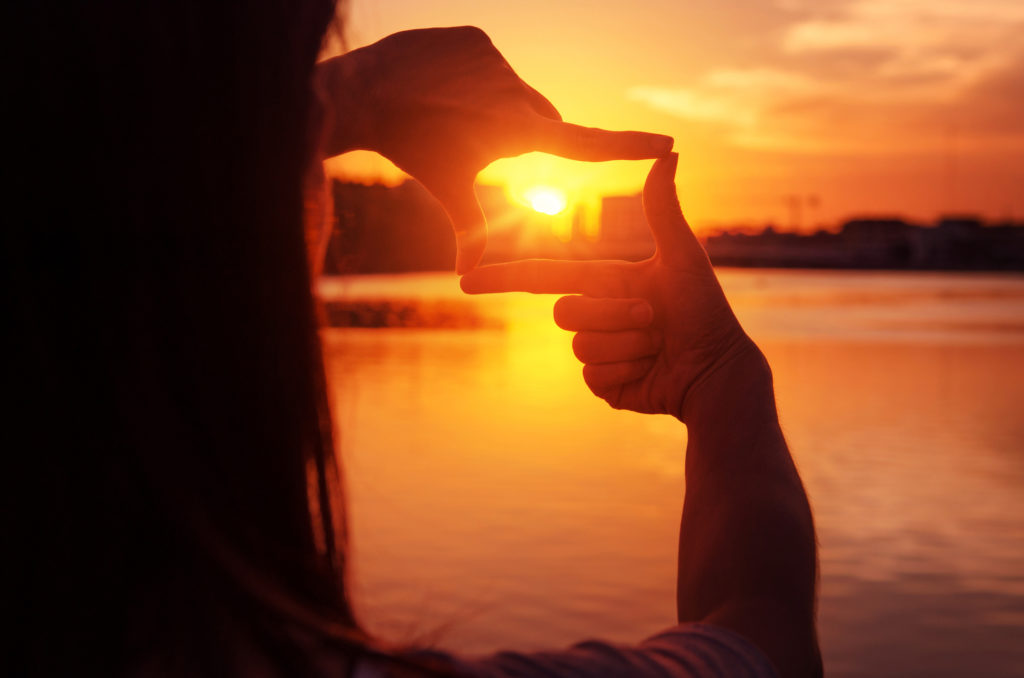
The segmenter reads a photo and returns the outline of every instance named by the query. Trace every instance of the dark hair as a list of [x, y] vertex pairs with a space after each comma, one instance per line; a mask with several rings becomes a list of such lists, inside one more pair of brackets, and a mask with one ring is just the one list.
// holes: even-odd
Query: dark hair
[[[339, 499], [330, 422], [303, 236], [301, 178], [310, 157], [310, 76], [322, 36], [335, 11], [331, 1], [245, 3], [165, 0], [156, 2], [19, 3], [12, 24], [19, 59], [4, 106], [15, 114], [5, 184], [11, 195], [2, 253], [7, 333], [13, 341], [10, 392], [16, 398], [5, 448], [17, 466], [7, 477], [18, 486], [7, 495], [20, 530], [9, 552], [23, 569], [13, 579], [19, 588], [20, 661], [26, 674], [151, 673], [229, 673], [256, 659], [304, 673], [303, 628], [357, 649], [363, 642], [344, 591], [344, 515], [331, 505]], [[255, 650], [254, 658], [238, 657], [240, 646]]]

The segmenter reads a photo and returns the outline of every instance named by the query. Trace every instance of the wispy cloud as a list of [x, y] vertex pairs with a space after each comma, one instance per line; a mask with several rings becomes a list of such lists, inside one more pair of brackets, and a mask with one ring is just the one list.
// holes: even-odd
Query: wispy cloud
[[[889, 47], [899, 51], [914, 52], [923, 49], [945, 50], [958, 47], [974, 50], [985, 47], [984, 38], [1013, 35], [1013, 24], [1024, 21], [1024, 4], [1016, 0], [948, 0], [944, 2], [927, 0], [852, 0], [824, 17], [812, 16], [796, 23], [785, 35], [784, 48], [794, 51], [824, 49]], [[815, 5], [807, 4], [804, 8], [811, 9]]]
[[[995, 99], [978, 98], [988, 80], [1006, 79], [1006, 74], [1024, 67], [1024, 51], [1016, 47], [1024, 30], [1024, 3], [1020, 0], [850, 0], [846, 2], [806, 2], [787, 0], [780, 3], [795, 19], [780, 35], [777, 53], [768, 57], [770, 65], [747, 69], [724, 68], [712, 70], [685, 87], [644, 86], [631, 89], [627, 95], [656, 109], [688, 119], [719, 124], [733, 143], [740, 146], [805, 151], [861, 152], [926, 149], [943, 136], [952, 120], [969, 128], [972, 119], [985, 120], [984, 108]], [[1024, 144], [1024, 119], [1015, 131], [1002, 128], [998, 139], [986, 139], [986, 129], [972, 130], [973, 144]]]
[[833, 16], [823, 17], [812, 16], [794, 24], [784, 35], [782, 47], [786, 53], [797, 54], [859, 50], [881, 51], [886, 54], [874, 75], [884, 78], [928, 77], [944, 76], [954, 84], [965, 84], [1004, 64], [1013, 51], [1008, 48], [1018, 43], [1021, 29], [1024, 25], [1024, 3], [1019, 0], [948, 0], [941, 2], [922, 0], [853, 0]]

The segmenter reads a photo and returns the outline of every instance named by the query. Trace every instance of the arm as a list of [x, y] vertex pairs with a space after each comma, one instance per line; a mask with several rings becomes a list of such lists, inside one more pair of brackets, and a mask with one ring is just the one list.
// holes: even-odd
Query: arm
[[542, 293], [576, 293], [555, 303], [555, 320], [562, 328], [576, 332], [572, 348], [584, 365], [583, 376], [590, 389], [614, 407], [642, 412], [673, 414], [687, 425], [689, 437], [686, 461], [687, 486], [680, 537], [677, 602], [680, 622], [705, 621], [735, 630], [758, 645], [786, 677], [821, 674], [814, 624], [816, 561], [814, 531], [806, 496], [778, 425], [770, 370], [759, 349], [744, 333], [727, 302], [704, 252], [683, 218], [674, 188], [675, 156], [655, 162], [644, 190], [644, 209], [657, 243], [655, 257], [639, 263], [528, 261], [484, 267], [463, 277], [463, 290], [473, 293], [518, 290]]
[[458, 249], [456, 268], [462, 274], [473, 268], [482, 256], [486, 239], [486, 224], [472, 188], [478, 172], [495, 160], [537, 150], [586, 161], [655, 158], [671, 151], [671, 137], [638, 132], [613, 132], [564, 123], [553, 104], [520, 79], [482, 31], [472, 27], [422, 29], [397, 33], [373, 44], [319, 64], [314, 84], [328, 112], [324, 148], [326, 157], [357, 149], [377, 151], [422, 183], [443, 204], [455, 230]]
[[680, 622], [703, 620], [731, 628], [755, 642], [772, 660], [783, 676], [822, 675], [815, 631], [816, 550], [813, 523], [806, 496], [781, 431], [776, 413], [770, 368], [752, 341], [743, 351], [693, 389], [684, 416], [687, 423], [686, 490], [680, 535], [677, 586], [677, 609]]

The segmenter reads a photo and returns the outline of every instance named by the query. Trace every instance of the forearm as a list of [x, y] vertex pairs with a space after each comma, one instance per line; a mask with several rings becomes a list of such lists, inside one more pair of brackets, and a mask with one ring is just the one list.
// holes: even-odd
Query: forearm
[[[756, 641], [775, 661], [784, 674], [807, 674], [817, 652], [814, 637], [814, 603], [816, 576], [816, 554], [813, 524], [807, 498], [778, 423], [770, 369], [753, 343], [693, 389], [683, 414], [688, 427], [685, 498], [680, 537], [677, 603], [680, 621], [710, 621], [724, 624]], [[791, 641], [805, 635], [804, 643]]]

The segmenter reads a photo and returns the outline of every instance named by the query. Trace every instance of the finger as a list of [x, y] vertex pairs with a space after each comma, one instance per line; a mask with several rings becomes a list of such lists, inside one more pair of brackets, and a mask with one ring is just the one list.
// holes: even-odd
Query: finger
[[646, 328], [653, 320], [653, 310], [649, 302], [643, 299], [613, 299], [578, 296], [567, 296], [559, 299], [554, 306], [553, 313], [556, 324], [563, 329], [576, 332], [586, 330], [614, 331]]
[[614, 363], [598, 364], [588, 364], [583, 366], [583, 375], [585, 382], [592, 391], [601, 398], [608, 389], [642, 379], [650, 370], [655, 362], [650, 358], [644, 359]]
[[571, 261], [532, 259], [480, 267], [464, 275], [460, 283], [463, 291], [470, 294], [520, 291], [541, 294], [585, 294], [598, 297], [616, 296], [608, 293], [615, 285], [621, 266], [629, 263], [613, 261]]
[[643, 203], [645, 214], [656, 242], [658, 254], [667, 265], [672, 266], [692, 265], [700, 262], [709, 263], [702, 247], [690, 228], [682, 214], [675, 188], [674, 178], [679, 155], [672, 153], [667, 157], [656, 160], [645, 183], [643, 194]]
[[590, 128], [540, 117], [537, 124], [536, 150], [542, 151], [568, 158], [585, 161], [600, 161], [622, 159], [641, 159], [661, 157], [670, 152], [673, 145], [673, 138], [664, 135], [633, 131], [609, 131], [597, 128]]
[[455, 186], [432, 190], [444, 208], [454, 229], [456, 241], [456, 272], [461, 275], [471, 271], [478, 264], [484, 253], [487, 238], [485, 217], [481, 209], [471, 182], [459, 188]]
[[520, 79], [520, 81], [527, 95], [527, 99], [531, 106], [537, 113], [545, 118], [557, 121], [562, 121], [561, 115], [552, 103], [538, 91]]
[[647, 330], [628, 330], [617, 332], [605, 332], [585, 331], [576, 334], [573, 339], [573, 351], [577, 358], [585, 364], [596, 364], [615, 363], [639, 359], [655, 355], [660, 349], [662, 344], [660, 336], [655, 332]]

